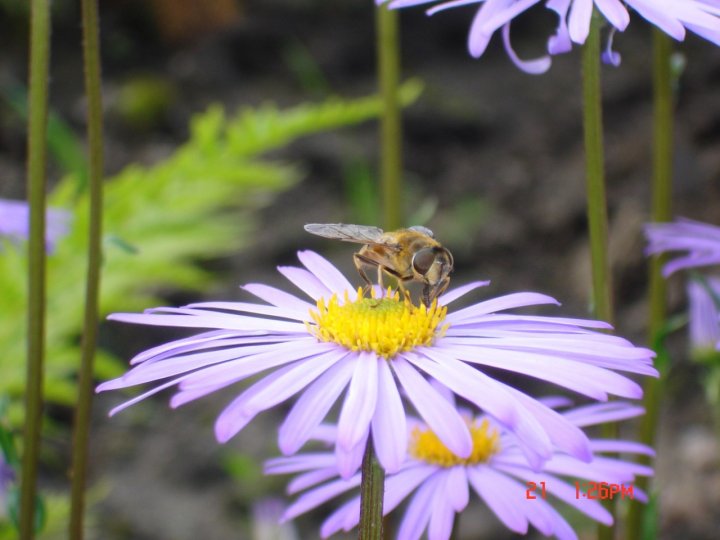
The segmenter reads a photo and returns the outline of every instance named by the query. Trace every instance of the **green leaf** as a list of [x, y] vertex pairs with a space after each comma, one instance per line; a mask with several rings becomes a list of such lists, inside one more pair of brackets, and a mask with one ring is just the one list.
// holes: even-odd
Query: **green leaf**
[[[190, 139], [165, 159], [152, 166], [131, 165], [106, 181], [104, 199], [104, 245], [100, 305], [100, 317], [116, 311], [139, 311], [158, 304], [161, 293], [178, 289], [202, 291], [214, 286], [214, 278], [197, 263], [204, 260], [227, 256], [250, 246], [258, 210], [271, 203], [277, 195], [301, 179], [300, 168], [262, 158], [259, 154], [307, 135], [358, 123], [378, 116], [381, 101], [375, 96], [350, 100], [334, 98], [318, 104], [306, 104], [284, 110], [272, 105], [243, 110], [229, 119], [218, 104], [191, 119]], [[48, 258], [47, 318], [45, 391], [47, 401], [68, 404], [74, 403], [84, 294], [85, 259], [88, 224], [88, 202], [86, 194], [77, 192], [77, 175], [64, 178], [49, 196], [50, 205], [67, 209], [73, 214], [71, 230]], [[0, 342], [0, 394], [6, 393], [12, 400], [9, 415], [14, 426], [23, 418], [18, 414], [25, 385], [25, 324], [27, 260], [24, 247], [5, 242], [0, 245]], [[99, 352], [95, 375], [102, 379], [118, 375], [124, 364], [114, 366], [108, 355]], [[402, 87], [402, 100], [408, 104], [418, 97], [422, 85], [413, 80]]]

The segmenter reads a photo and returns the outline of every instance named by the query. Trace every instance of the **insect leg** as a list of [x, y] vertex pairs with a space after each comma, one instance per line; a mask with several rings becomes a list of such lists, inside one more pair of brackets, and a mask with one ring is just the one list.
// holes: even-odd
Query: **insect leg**
[[376, 266], [378, 269], [378, 284], [383, 290], [384, 288], [383, 272], [389, 275], [397, 279], [399, 289], [405, 291], [402, 282], [412, 280], [413, 276], [412, 274], [404, 275], [374, 259], [358, 252], [354, 256], [355, 264], [359, 272], [368, 285], [371, 286], [371, 283], [366, 274], [361, 269], [362, 264], [370, 266]]
[[398, 279], [397, 282], [398, 288], [403, 294], [405, 298], [410, 299], [410, 294], [409, 290], [405, 287], [404, 283], [405, 279]]
[[375, 264], [364, 257], [363, 257], [356, 252], [353, 256], [353, 261], [359, 274], [363, 280], [366, 284], [364, 288], [365, 292], [369, 293], [373, 285], [371, 281], [368, 277], [363, 268], [364, 265], [370, 265]]
[[377, 270], [378, 268], [378, 282], [377, 282], [382, 293], [384, 296], [383, 270], [384, 272], [385, 268], [381, 265], [378, 265]]

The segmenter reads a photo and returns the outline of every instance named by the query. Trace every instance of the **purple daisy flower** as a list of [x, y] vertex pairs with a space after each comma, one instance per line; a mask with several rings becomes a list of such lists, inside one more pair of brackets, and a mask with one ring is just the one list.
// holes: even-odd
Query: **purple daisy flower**
[[700, 280], [694, 279], [690, 280], [687, 287], [689, 307], [689, 333], [690, 343], [693, 354], [701, 358], [709, 353], [718, 354], [714, 351], [720, 350], [720, 278], [714, 277], [705, 277]]
[[[26, 201], [0, 199], [0, 238], [5, 237], [13, 241], [26, 240], [29, 234], [29, 207]], [[57, 209], [48, 209], [46, 216], [46, 250], [52, 252], [57, 242], [68, 233], [70, 220], [70, 213], [66, 211]]]
[[[675, 39], [683, 40], [687, 29], [716, 44], [720, 44], [720, 3], [715, 0], [547, 0], [544, 5], [558, 15], [558, 25], [555, 34], [548, 41], [547, 48], [549, 55], [530, 61], [520, 60], [512, 48], [509, 35], [511, 21], [541, 1], [540, 0], [389, 0], [390, 8], [399, 8], [434, 3], [434, 7], [428, 10], [429, 15], [443, 10], [470, 4], [482, 4], [474, 17], [468, 38], [469, 53], [476, 58], [484, 53], [491, 38], [498, 29], [502, 29], [503, 42], [508, 55], [519, 68], [529, 73], [539, 74], [548, 70], [551, 63], [550, 56], [570, 51], [573, 43], [583, 44], [588, 36], [592, 14], [595, 7], [612, 27], [611, 37], [608, 42], [608, 49], [603, 56], [606, 61], [618, 65], [620, 56], [611, 50], [612, 32], [625, 30], [630, 19], [626, 5], [634, 9], [644, 18]], [[377, 3], [383, 3], [387, 0], [381, 0]]]
[[652, 255], [677, 251], [688, 252], [683, 255], [668, 262], [663, 268], [663, 274], [666, 278], [678, 270], [715, 265], [720, 265], [720, 227], [683, 218], [679, 218], [673, 223], [653, 223], [645, 225], [645, 234], [648, 241], [648, 245], [645, 250], [647, 255]]
[[590, 445], [582, 431], [551, 408], [483, 372], [486, 366], [531, 376], [603, 402], [610, 395], [639, 399], [642, 387], [616, 371], [658, 376], [652, 365], [653, 352], [596, 329], [608, 330], [609, 324], [590, 320], [507, 314], [505, 310], [558, 302], [539, 293], [524, 292], [497, 297], [448, 313], [446, 305], [488, 282], [475, 282], [450, 290], [427, 308], [389, 291], [386, 296], [364, 297], [330, 262], [312, 251], [302, 251], [297, 255], [305, 268], [279, 267], [279, 271], [316, 303], [312, 303], [267, 285], [249, 284], [243, 289], [268, 303], [206, 302], [179, 308], [156, 308], [141, 314], [113, 314], [109, 319], [139, 324], [211, 329], [205, 332], [144, 351], [130, 361], [134, 367], [122, 377], [100, 384], [98, 392], [159, 381], [163, 383], [113, 409], [112, 414], [168, 387], [178, 388], [170, 403], [174, 408], [261, 373], [263, 377], [230, 402], [215, 421], [216, 438], [224, 443], [244, 428], [258, 413], [300, 394], [279, 430], [279, 446], [284, 455], [297, 452], [345, 391], [339, 415], [336, 451], [341, 473], [347, 477], [357, 470], [370, 432], [378, 459], [387, 472], [397, 471], [405, 458], [407, 449], [405, 409], [400, 391], [448, 448], [463, 458], [472, 453], [472, 433], [460, 415], [427, 380], [432, 377], [451, 392], [480, 407], [498, 423], [516, 434], [529, 462], [538, 467], [552, 455], [554, 445], [581, 459], [591, 459]]
[[[653, 475], [650, 467], [601, 455], [606, 452], [654, 455], [652, 448], [636, 443], [620, 440], [592, 439], [593, 460], [587, 464], [557, 448], [541, 470], [537, 470], [527, 461], [516, 436], [484, 415], [475, 418], [465, 410], [463, 414], [472, 434], [473, 448], [471, 455], [463, 459], [452, 453], [426, 424], [412, 418], [408, 423], [409, 455], [399, 472], [386, 476], [384, 513], [388, 514], [404, 500], [410, 499], [397, 535], [398, 540], [418, 540], [426, 529], [429, 540], [444, 540], [450, 538], [456, 513], [462, 512], [469, 502], [471, 488], [507, 528], [524, 535], [531, 524], [546, 536], [552, 535], [562, 539], [578, 539], [572, 528], [547, 500], [547, 494], [573, 507], [597, 522], [610, 525], [613, 518], [596, 499], [612, 497], [632, 497], [647, 502], [647, 495], [632, 484], [636, 477]], [[266, 473], [271, 474], [301, 473], [288, 485], [288, 493], [293, 494], [306, 490], [285, 512], [284, 519], [292, 519], [357, 487], [360, 483], [359, 473], [349, 479], [339, 478], [333, 454], [328, 451], [277, 458], [266, 461]], [[642, 408], [618, 402], [572, 408], [562, 413], [564, 419], [579, 428], [632, 418], [644, 412]], [[338, 508], [322, 523], [320, 535], [324, 538], [342, 530], [348, 531], [359, 523], [360, 497], [355, 497]], [[334, 426], [326, 426], [317, 433], [320, 440], [332, 442]], [[546, 400], [546, 404], [558, 405], [561, 400]]]

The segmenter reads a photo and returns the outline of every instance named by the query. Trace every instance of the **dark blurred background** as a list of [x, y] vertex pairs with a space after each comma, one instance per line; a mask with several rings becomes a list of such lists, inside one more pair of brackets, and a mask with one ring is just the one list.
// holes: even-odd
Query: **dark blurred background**
[[[549, 74], [533, 76], [520, 72], [505, 55], [498, 35], [481, 60], [470, 58], [464, 45], [475, 6], [426, 17], [421, 8], [401, 13], [403, 75], [422, 79], [424, 92], [403, 117], [407, 222], [427, 224], [456, 257], [455, 285], [474, 279], [491, 279], [493, 284], [479, 295], [535, 289], [560, 299], [564, 315], [582, 317], [588, 314], [589, 279], [581, 121], [579, 50], [555, 59]], [[104, 0], [101, 11], [107, 173], [113, 175], [131, 163], [153, 164], [187, 139], [190, 117], [219, 101], [230, 111], [271, 101], [286, 107], [335, 95], [354, 97], [375, 93], [374, 4], [369, 1], [315, 2], [308, 0]], [[105, 413], [122, 398], [118, 394], [97, 396], [92, 439], [90, 538], [149, 540], [259, 538], [252, 509], [257, 501], [282, 494], [283, 478], [263, 479], [258, 462], [277, 453], [275, 432], [282, 410], [264, 414], [226, 446], [216, 444], [212, 431], [213, 419], [232, 392], [170, 412], [162, 395], [108, 420]], [[375, 183], [378, 151], [376, 123], [304, 138], [273, 154], [278, 160], [301, 164], [303, 179], [260, 211], [252, 245], [235, 255], [203, 263], [223, 280], [207, 296], [229, 300], [243, 297], [236, 285], [259, 280], [289, 289], [273, 268], [279, 264], [295, 264], [297, 249], [312, 248], [322, 252], [353, 277], [350, 246], [308, 236], [301, 227], [308, 222], [380, 223]], [[651, 31], [634, 12], [629, 30], [614, 37], [623, 65], [603, 68], [604, 111], [611, 247], [618, 332], [638, 343], [646, 342], [646, 270], [640, 226], [648, 219], [651, 166]], [[661, 538], [715, 539], [720, 527], [720, 449], [699, 381], [704, 372], [689, 361], [683, 331], [670, 338], [672, 366], [661, 416], [656, 485], [661, 497]], [[675, 214], [717, 224], [720, 199], [720, 49], [691, 35], [677, 47], [678, 64], [685, 64], [677, 86]], [[0, 179], [0, 197], [24, 197], [25, 125], [16, 105], [26, 81], [27, 5], [19, 0], [0, 0]], [[85, 124], [78, 6], [75, 1], [54, 1], [51, 109], [81, 138]], [[542, 5], [513, 24], [512, 41], [523, 58], [541, 55], [554, 19]], [[61, 427], [47, 445], [53, 459], [45, 473], [47, 489], [63, 489], [70, 447], [61, 426], [69, 427], [70, 411], [60, 407], [49, 411]], [[108, 323], [103, 328], [105, 346], [124, 358], [169, 336]], [[475, 499], [461, 519], [459, 539], [512, 538]], [[298, 538], [316, 538], [322, 510], [297, 520]], [[670, 289], [672, 312], [684, 309], [682, 280], [673, 278]], [[190, 293], [166, 290], [167, 305], [200, 300]], [[50, 165], [50, 183], [59, 179], [62, 167], [56, 161]], [[579, 534], [593, 536], [595, 527], [586, 527]]]

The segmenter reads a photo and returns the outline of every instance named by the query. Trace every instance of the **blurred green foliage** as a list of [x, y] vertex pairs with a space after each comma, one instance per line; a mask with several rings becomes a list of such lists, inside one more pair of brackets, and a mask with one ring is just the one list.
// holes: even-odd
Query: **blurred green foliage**
[[[69, 499], [65, 493], [55, 492], [57, 493], [44, 493], [41, 499], [38, 499], [38, 532], [36, 536], [39, 540], [62, 540], [67, 538], [67, 527], [70, 511]], [[0, 540], [16, 540], [20, 537], [17, 529], [9, 520], [4, 520], [0, 516]], [[92, 528], [93, 523], [92, 512], [90, 514], [86, 528]], [[89, 497], [93, 503], [96, 497], [91, 490]]]
[[[2, 491], [3, 486], [0, 482], [0, 540], [15, 540], [20, 537], [17, 519], [19, 508], [19, 475], [21, 467], [15, 442], [14, 429], [10, 428], [6, 415], [9, 402], [6, 396], [0, 395], [0, 464], [3, 461], [11, 466], [15, 473], [15, 480], [8, 485], [6, 492]], [[44, 492], [36, 499], [36, 524], [38, 540], [59, 540], [67, 538], [67, 529], [70, 511], [70, 502], [66, 494], [61, 492]], [[87, 495], [90, 507], [100, 501], [107, 491], [107, 487], [102, 483], [89, 490]], [[86, 521], [86, 528], [91, 529], [95, 524], [93, 512], [89, 512]]]
[[381, 203], [378, 184], [372, 167], [364, 160], [355, 159], [346, 164], [343, 177], [344, 193], [349, 214], [347, 221], [351, 223], [368, 224], [376, 224], [381, 222]]
[[0, 0], [0, 12], [7, 16], [20, 17], [27, 17], [29, 10], [29, 2], [21, 0]]
[[642, 536], [641, 540], [656, 540], [659, 536], [659, 525], [660, 521], [659, 517], [660, 507], [660, 497], [658, 493], [651, 493], [649, 502], [643, 507], [641, 532], [642, 530]]
[[[260, 467], [258, 467], [258, 462], [255, 457], [244, 453], [237, 452], [228, 454], [224, 457], [223, 462], [224, 470], [241, 485], [248, 486], [252, 486], [259, 489], [262, 489], [265, 478]], [[253, 496], [249, 496], [248, 499], [252, 500]]]
[[[213, 278], [196, 263], [200, 260], [231, 254], [249, 245], [256, 211], [301, 178], [297, 167], [259, 158], [259, 154], [282, 146], [299, 137], [360, 122], [379, 115], [381, 104], [376, 96], [351, 100], [332, 98], [318, 105], [302, 105], [282, 111], [273, 105], [244, 109], [230, 119], [217, 105], [192, 119], [190, 140], [163, 161], [149, 168], [133, 164], [105, 182], [104, 245], [100, 306], [101, 316], [116, 311], [135, 311], [159, 304], [162, 291], [181, 289], [201, 291], [213, 285]], [[85, 259], [88, 223], [88, 202], [81, 175], [73, 174], [63, 179], [49, 196], [49, 205], [67, 209], [74, 215], [71, 230], [48, 259], [47, 328], [45, 394], [47, 401], [71, 405], [76, 397], [75, 375], [78, 364], [86, 266]], [[11, 396], [10, 415], [12, 425], [22, 422], [21, 398], [25, 389], [26, 249], [6, 242], [0, 246], [0, 316], [0, 394]], [[96, 361], [96, 375], [102, 379], [118, 376], [123, 367], [101, 351]], [[415, 100], [421, 89], [417, 81], [405, 84], [401, 96], [405, 105]]]
[[[376, 224], [381, 222], [382, 199], [380, 193], [380, 187], [378, 183], [372, 166], [364, 159], [356, 159], [351, 161], [345, 166], [343, 180], [345, 203], [347, 210], [347, 216], [342, 218], [349, 222], [363, 224]], [[418, 182], [412, 182], [412, 178], [407, 178], [403, 195], [403, 215], [407, 216], [404, 226], [425, 225], [434, 217], [438, 203], [437, 198], [427, 193]]]
[[116, 106], [118, 115], [132, 128], [136, 130], [149, 130], [154, 127], [166, 117], [171, 106], [176, 100], [176, 89], [168, 80], [156, 75], [135, 76], [123, 84], [120, 88]]
[[309, 96], [315, 98], [319, 98], [330, 94], [330, 86], [327, 79], [313, 55], [303, 43], [297, 39], [291, 39], [286, 45], [283, 51], [283, 58], [288, 69], [295, 77], [300, 88]]
[[[47, 133], [48, 151], [54, 161], [64, 171], [77, 173], [83, 189], [87, 181], [87, 164], [82, 141], [76, 137], [71, 127], [55, 112], [51, 111], [48, 116]], [[27, 121], [27, 109], [28, 99], [27, 88], [19, 82], [13, 82], [13, 84], [6, 84], [0, 85], [0, 96], [8, 104], [10, 108], [23, 122]]]

